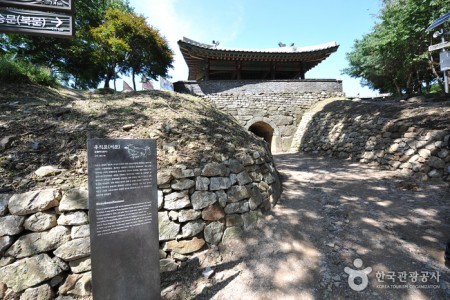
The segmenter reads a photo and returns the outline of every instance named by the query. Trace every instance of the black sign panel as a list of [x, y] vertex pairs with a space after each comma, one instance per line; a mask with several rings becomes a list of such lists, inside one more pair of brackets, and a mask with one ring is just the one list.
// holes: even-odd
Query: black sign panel
[[160, 294], [158, 218], [157, 213], [156, 154], [156, 144], [155, 140], [111, 139], [93, 139], [88, 141], [89, 207], [91, 238], [92, 279], [94, 299], [102, 300], [113, 299], [160, 299]]
[[53, 13], [4, 8], [4, 9], [0, 8], [0, 32], [19, 33], [45, 36], [62, 37], [72, 37], [74, 34], [74, 30], [73, 17], [68, 15]]
[[0, 0], [0, 6], [7, 7], [15, 7], [27, 9], [48, 10], [52, 11], [71, 12], [73, 11], [73, 0]]

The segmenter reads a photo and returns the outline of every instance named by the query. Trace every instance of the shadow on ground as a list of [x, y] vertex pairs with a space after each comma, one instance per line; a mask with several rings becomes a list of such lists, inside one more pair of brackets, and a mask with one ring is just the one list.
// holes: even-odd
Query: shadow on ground
[[[450, 211], [449, 206], [450, 192], [448, 183], [438, 182], [418, 182], [402, 177], [391, 171], [384, 171], [354, 162], [297, 154], [276, 155], [277, 165], [283, 179], [284, 192], [278, 204], [255, 228], [246, 231], [240, 239], [220, 247], [217, 251], [209, 250], [203, 254], [195, 267], [190, 263], [177, 272], [175, 283], [168, 274], [163, 274], [163, 298], [185, 298], [187, 294], [196, 299], [372, 299], [447, 299], [450, 295], [450, 275], [443, 258], [445, 244], [450, 237]], [[356, 258], [363, 260], [363, 266], [358, 269], [373, 268], [368, 277], [368, 286], [362, 291], [354, 291], [349, 286], [345, 267], [357, 269], [353, 264]], [[207, 267], [215, 268], [215, 274], [209, 279], [202, 277], [202, 271]], [[170, 289], [177, 283], [177, 289]]]

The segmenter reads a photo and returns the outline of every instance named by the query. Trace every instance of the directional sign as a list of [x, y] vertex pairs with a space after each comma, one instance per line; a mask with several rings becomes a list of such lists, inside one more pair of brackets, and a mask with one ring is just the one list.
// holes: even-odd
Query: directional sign
[[441, 71], [445, 71], [450, 70], [450, 52], [446, 51], [440, 53], [440, 67]]
[[27, 9], [48, 10], [52, 11], [71, 12], [73, 11], [73, 0], [0, 0], [0, 6], [7, 7], [15, 7]]
[[445, 42], [441, 43], [429, 46], [428, 50], [429, 52], [441, 49], [450, 47], [450, 42]]
[[67, 15], [35, 11], [21, 10], [5, 8], [7, 9], [0, 9], [0, 32], [37, 35], [43, 36], [64, 37], [74, 37], [74, 31], [73, 16]]

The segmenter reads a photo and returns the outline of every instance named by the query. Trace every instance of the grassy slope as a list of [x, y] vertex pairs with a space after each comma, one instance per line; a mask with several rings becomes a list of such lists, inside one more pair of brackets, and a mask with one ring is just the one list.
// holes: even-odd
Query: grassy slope
[[[0, 192], [25, 191], [50, 186], [62, 185], [66, 188], [87, 183], [86, 142], [88, 138], [155, 138], [158, 142], [158, 168], [162, 169], [177, 164], [182, 164], [192, 167], [198, 167], [204, 163], [214, 161], [221, 162], [229, 156], [237, 156], [246, 149], [262, 150], [264, 144], [237, 124], [235, 120], [213, 108], [209, 103], [202, 99], [187, 95], [166, 92], [154, 91], [100, 96], [87, 92], [81, 92], [65, 89], [54, 89], [31, 85], [2, 85], [0, 89], [0, 140], [6, 136], [13, 136], [6, 149], [0, 149]], [[55, 165], [68, 170], [60, 175], [47, 179], [37, 179], [33, 171], [44, 165]], [[129, 132], [122, 129], [127, 123], [136, 125]], [[32, 143], [38, 143], [39, 149], [33, 149]]]

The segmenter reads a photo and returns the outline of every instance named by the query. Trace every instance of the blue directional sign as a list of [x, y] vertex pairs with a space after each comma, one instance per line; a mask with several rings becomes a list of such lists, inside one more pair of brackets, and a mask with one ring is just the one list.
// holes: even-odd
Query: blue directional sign
[[27, 9], [46, 10], [52, 11], [71, 12], [73, 11], [73, 0], [0, 0], [0, 6], [5, 7], [14, 7]]
[[43, 36], [64, 37], [74, 37], [74, 30], [73, 17], [69, 15], [36, 11], [22, 10], [6, 8], [0, 8], [0, 32], [37, 35]]

